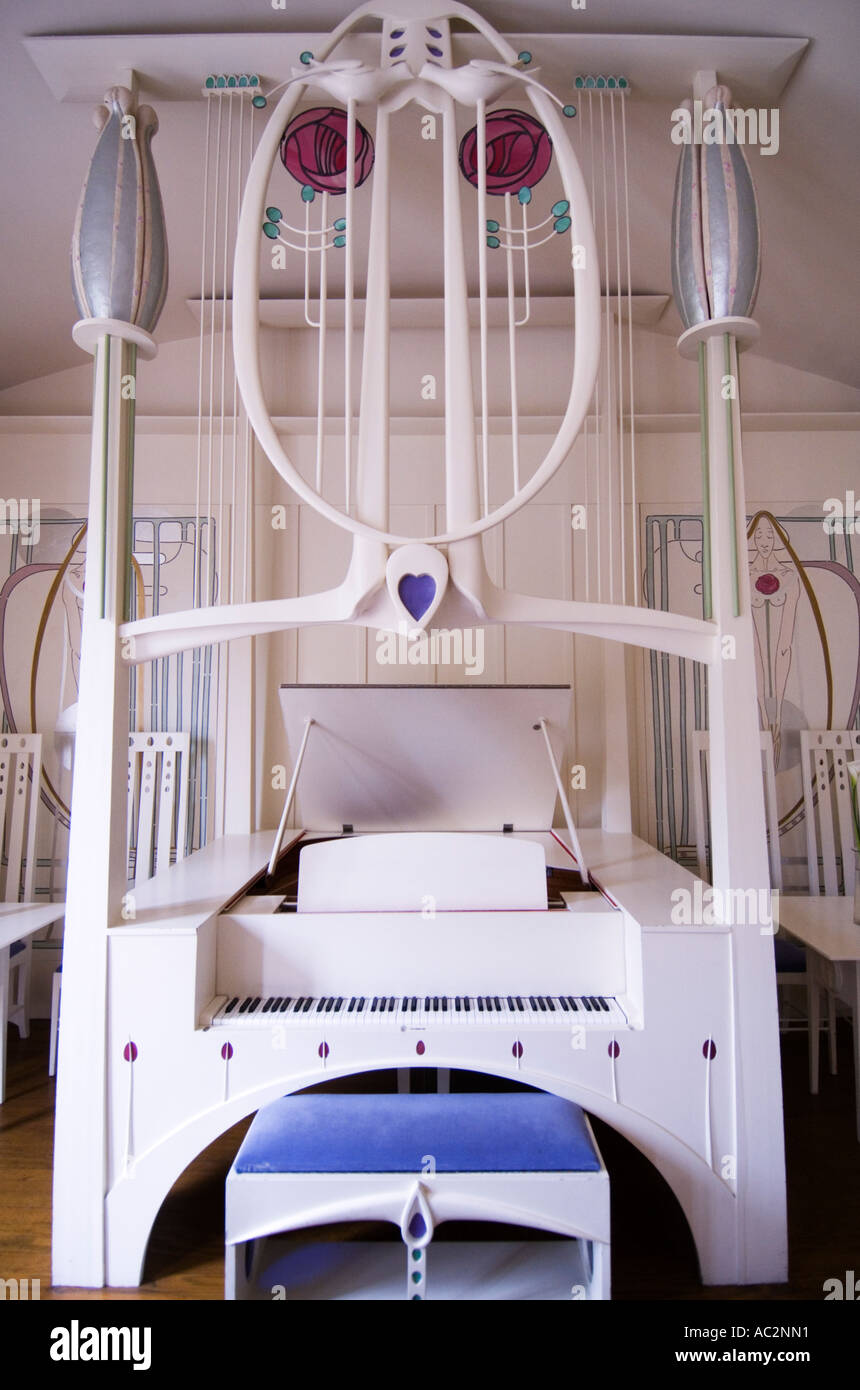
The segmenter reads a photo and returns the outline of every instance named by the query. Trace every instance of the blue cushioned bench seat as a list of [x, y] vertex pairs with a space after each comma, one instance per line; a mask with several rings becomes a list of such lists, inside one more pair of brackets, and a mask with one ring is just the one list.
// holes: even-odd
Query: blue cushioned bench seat
[[437, 1172], [599, 1172], [601, 1165], [580, 1107], [557, 1096], [535, 1092], [481, 1094], [298, 1095], [285, 1097], [257, 1113], [235, 1160], [236, 1173], [419, 1173], [425, 1155], [433, 1154]]
[[780, 973], [803, 973], [806, 969], [806, 952], [803, 947], [793, 942], [782, 939], [776, 938], [774, 944], [776, 970]]

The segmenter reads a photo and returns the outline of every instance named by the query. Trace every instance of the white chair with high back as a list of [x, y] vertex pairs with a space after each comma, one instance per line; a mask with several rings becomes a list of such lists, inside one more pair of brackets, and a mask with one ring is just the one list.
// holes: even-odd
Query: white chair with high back
[[[860, 757], [860, 730], [803, 730], [801, 734], [801, 744], [809, 893], [810, 898], [854, 895], [854, 848], [851, 799], [847, 763]], [[815, 946], [815, 937], [804, 936], [809, 955], [808, 988], [810, 1027], [810, 1090], [814, 1095], [818, 1092], [819, 1072], [818, 1023], [821, 991], [825, 990], [831, 999], [834, 995], [849, 1006], [856, 1040], [859, 1021], [853, 975]], [[830, 1071], [835, 1074], [837, 1065], [835, 1035], [831, 1038]], [[815, 931], [811, 913], [807, 929]], [[858, 1098], [858, 1136], [860, 1132], [860, 1103]]]
[[[162, 731], [158, 732], [134, 732], [129, 734], [127, 847], [128, 851], [128, 885], [130, 889], [164, 871], [171, 863], [186, 857], [190, 737], [187, 732]], [[55, 973], [53, 982], [50, 1037], [49, 1074], [55, 1075], [62, 974], [61, 966]]]
[[64, 915], [64, 903], [37, 904], [34, 900], [37, 845], [37, 821], [40, 796], [42, 740], [39, 734], [7, 733], [0, 736], [0, 841], [3, 845], [0, 860], [0, 1045], [0, 1103], [4, 1101], [7, 1026], [14, 1023], [23, 1039], [29, 1035], [29, 997], [33, 934]]

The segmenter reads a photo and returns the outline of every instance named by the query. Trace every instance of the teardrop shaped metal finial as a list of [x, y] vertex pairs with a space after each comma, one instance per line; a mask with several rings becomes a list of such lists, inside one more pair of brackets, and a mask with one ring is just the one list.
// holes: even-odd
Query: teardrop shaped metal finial
[[72, 276], [75, 299], [82, 318], [115, 319], [151, 331], [160, 315], [167, 289], [167, 250], [162, 203], [150, 145], [158, 124], [153, 108], [144, 106], [137, 110], [134, 96], [127, 88], [115, 87], [106, 92], [100, 132], [81, 195], [72, 244]]

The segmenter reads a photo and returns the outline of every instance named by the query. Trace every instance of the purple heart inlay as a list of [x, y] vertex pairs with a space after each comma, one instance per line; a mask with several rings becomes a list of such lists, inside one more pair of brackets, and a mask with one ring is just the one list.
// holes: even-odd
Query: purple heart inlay
[[431, 575], [425, 573], [420, 575], [406, 574], [400, 580], [398, 586], [398, 594], [405, 607], [414, 620], [418, 621], [426, 612], [432, 603], [436, 592], [436, 582]]

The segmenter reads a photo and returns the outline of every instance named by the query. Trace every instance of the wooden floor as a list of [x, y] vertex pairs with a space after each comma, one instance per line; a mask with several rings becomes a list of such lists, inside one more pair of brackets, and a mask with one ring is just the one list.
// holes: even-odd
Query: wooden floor
[[[824, 1281], [856, 1267], [860, 1242], [860, 1150], [855, 1133], [851, 1038], [847, 1025], [839, 1024], [839, 1076], [823, 1075], [820, 1096], [808, 1095], [805, 1033], [796, 1033], [782, 1039], [788, 1178], [790, 1274], [789, 1285], [704, 1289], [699, 1285], [692, 1240], [672, 1193], [649, 1163], [617, 1133], [595, 1121], [595, 1129], [612, 1181], [612, 1279], [614, 1300], [667, 1299], [822, 1299]], [[35, 1023], [32, 1038], [22, 1043], [11, 1029], [6, 1102], [0, 1109], [0, 1278], [40, 1279], [42, 1299], [221, 1299], [223, 1291], [223, 1181], [248, 1121], [221, 1136], [185, 1173], [164, 1203], [151, 1239], [143, 1286], [134, 1290], [50, 1290], [51, 1165], [54, 1085], [47, 1077], [47, 1024]], [[479, 1089], [479, 1080], [471, 1075], [459, 1089]]]

